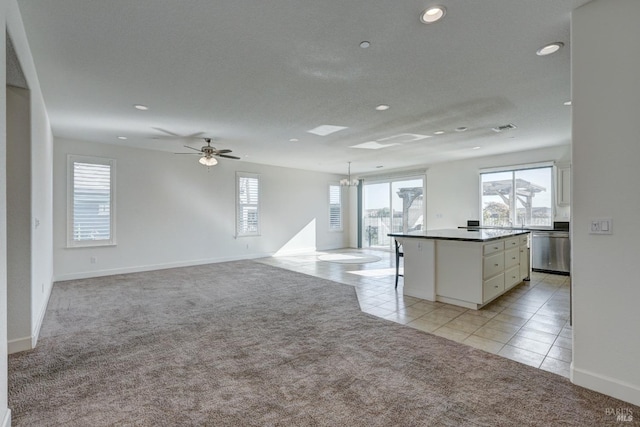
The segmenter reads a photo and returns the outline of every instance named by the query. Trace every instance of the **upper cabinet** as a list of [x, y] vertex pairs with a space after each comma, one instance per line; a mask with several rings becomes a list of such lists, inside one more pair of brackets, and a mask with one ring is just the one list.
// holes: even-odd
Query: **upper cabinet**
[[571, 166], [568, 164], [558, 164], [556, 168], [557, 168], [556, 186], [556, 200], [558, 206], [569, 206], [571, 199]]

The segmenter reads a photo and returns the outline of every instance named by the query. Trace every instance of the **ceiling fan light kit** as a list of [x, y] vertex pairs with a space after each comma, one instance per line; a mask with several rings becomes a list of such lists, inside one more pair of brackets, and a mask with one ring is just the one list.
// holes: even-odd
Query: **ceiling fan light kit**
[[216, 157], [220, 157], [237, 160], [241, 158], [227, 154], [233, 151], [229, 149], [221, 149], [219, 150], [211, 146], [211, 138], [203, 138], [207, 145], [202, 147], [198, 149], [185, 145], [184, 147], [195, 151], [198, 153], [174, 153], [177, 154], [196, 154], [200, 155], [199, 163], [206, 166], [213, 166], [218, 164]]
[[214, 157], [210, 156], [203, 156], [199, 159], [199, 163], [206, 166], [213, 166], [217, 164], [218, 164], [218, 162]]

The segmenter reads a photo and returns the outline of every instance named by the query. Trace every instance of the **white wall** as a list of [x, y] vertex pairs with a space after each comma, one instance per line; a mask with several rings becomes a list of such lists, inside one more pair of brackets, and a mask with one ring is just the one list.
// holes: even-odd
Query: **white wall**
[[[7, 350], [7, 247], [6, 207], [7, 209], [6, 192], [6, 85], [6, 31], [0, 31], [0, 426], [10, 426], [11, 422], [10, 413], [8, 406], [8, 373]], [[3, 29], [6, 25], [8, 0], [0, 0], [0, 21]]]
[[[52, 184], [53, 138], [35, 67], [16, 0], [10, 0], [7, 5], [7, 31], [11, 39], [29, 89], [24, 95], [28, 94], [29, 111], [26, 118], [16, 114], [11, 117], [12, 121], [28, 120], [28, 123], [20, 123], [19, 127], [23, 128], [28, 127], [23, 136], [31, 140], [24, 141], [26, 156], [16, 161], [27, 162], [27, 166], [20, 171], [21, 177], [17, 181], [20, 194], [20, 207], [12, 207], [12, 211], [18, 213], [28, 228], [21, 242], [28, 246], [25, 263], [30, 265], [30, 271], [25, 274], [29, 277], [27, 288], [20, 291], [29, 294], [28, 299], [8, 300], [13, 313], [21, 312], [18, 318], [10, 319], [19, 322], [10, 324], [9, 351], [19, 351], [35, 346], [53, 282], [52, 213]], [[28, 178], [21, 178], [27, 173]]]
[[[640, 109], [640, 28], [640, 2], [636, 0], [596, 0], [574, 11], [572, 25], [573, 173], [573, 258], [572, 273], [574, 312], [574, 339], [572, 379], [575, 383], [640, 405], [640, 341], [638, 337], [640, 289], [638, 284], [640, 197], [638, 186], [640, 179], [640, 121], [637, 116]], [[592, 235], [588, 233], [591, 218], [609, 217], [613, 218], [613, 235]]]
[[31, 103], [31, 211], [30, 219], [31, 223], [31, 326], [32, 348], [35, 347], [53, 283], [53, 137], [45, 105], [41, 94], [38, 89], [34, 91], [31, 81], [35, 80], [35, 71], [26, 75], [30, 83]]
[[30, 211], [31, 194], [30, 97], [29, 90], [13, 87], [6, 87], [7, 131], [7, 190], [7, 304], [8, 312], [7, 327], [8, 349], [10, 353], [30, 349], [31, 345], [31, 231]]
[[[519, 165], [523, 164], [550, 161], [561, 163], [571, 163], [571, 151], [570, 144], [542, 149], [477, 158], [428, 166], [427, 175], [427, 209], [426, 228], [431, 229], [453, 228], [465, 225], [468, 219], [480, 220], [480, 194], [479, 171], [484, 168]], [[569, 221], [569, 207], [555, 206], [555, 221]]]
[[[128, 148], [120, 146], [56, 139], [54, 143], [54, 271], [56, 280], [231, 260], [261, 257], [276, 254], [343, 248], [348, 241], [348, 228], [343, 232], [329, 232], [328, 213], [328, 185], [339, 181], [340, 176], [293, 169], [273, 167], [222, 159], [216, 167], [208, 168], [198, 164], [198, 156], [182, 156], [164, 152]], [[100, 156], [116, 160], [116, 227], [117, 247], [66, 248], [67, 177], [66, 162], [68, 154]], [[235, 238], [235, 171], [260, 173], [261, 195], [261, 236]], [[91, 264], [92, 256], [98, 262]]]

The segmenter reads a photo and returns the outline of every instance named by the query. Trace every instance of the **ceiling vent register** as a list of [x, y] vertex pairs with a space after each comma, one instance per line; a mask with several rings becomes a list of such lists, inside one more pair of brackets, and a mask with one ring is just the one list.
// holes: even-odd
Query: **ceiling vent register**
[[505, 125], [499, 126], [492, 128], [493, 131], [499, 133], [508, 130], [516, 129], [517, 127], [513, 124], [510, 123]]

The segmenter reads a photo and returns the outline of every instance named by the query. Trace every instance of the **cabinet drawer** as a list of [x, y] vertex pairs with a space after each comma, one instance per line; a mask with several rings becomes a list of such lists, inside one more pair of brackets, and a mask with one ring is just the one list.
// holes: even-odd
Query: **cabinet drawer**
[[483, 253], [484, 255], [488, 255], [496, 252], [504, 250], [504, 241], [500, 240], [501, 241], [498, 241], [487, 243], [483, 245]]
[[504, 268], [507, 269], [519, 264], [520, 260], [520, 247], [516, 247], [511, 249], [505, 250], [504, 255], [505, 260], [504, 261]]
[[526, 234], [519, 236], [520, 240], [520, 245], [526, 245], [528, 244], [528, 240], [529, 234]]
[[512, 237], [504, 240], [505, 247], [505, 251], [506, 250], [520, 246], [520, 238], [521, 237], [517, 236], [516, 237]]
[[520, 275], [520, 269], [519, 264], [505, 271], [504, 276], [504, 289], [508, 289], [512, 287], [521, 282]]
[[483, 282], [483, 303], [495, 297], [503, 292], [505, 288], [504, 285], [504, 273], [503, 273], [493, 278]]
[[487, 279], [496, 275], [504, 270], [504, 252], [500, 252], [483, 258], [483, 279]]

